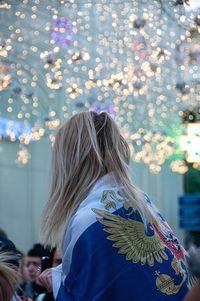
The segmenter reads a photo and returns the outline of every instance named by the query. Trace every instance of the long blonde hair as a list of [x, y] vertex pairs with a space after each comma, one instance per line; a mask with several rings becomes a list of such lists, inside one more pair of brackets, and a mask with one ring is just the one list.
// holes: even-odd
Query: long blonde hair
[[52, 165], [52, 181], [49, 199], [45, 207], [42, 218], [41, 231], [41, 238], [43, 242], [52, 246], [58, 245], [62, 244], [67, 226], [70, 219], [75, 212], [82, 201], [88, 194], [92, 187], [99, 178], [108, 173], [112, 172], [117, 183], [124, 189], [127, 199], [132, 206], [139, 210], [144, 220], [152, 220], [151, 214], [147, 207], [145, 198], [142, 194], [133, 184], [129, 175], [129, 170], [130, 150], [128, 144], [122, 136], [114, 120], [105, 112], [99, 114], [92, 112], [82, 112], [73, 116], [58, 130], [53, 148]]
[[14, 260], [18, 260], [18, 256], [13, 254], [13, 253], [6, 251], [4, 251], [0, 249], [0, 300], [6, 301], [10, 301], [15, 292], [15, 290], [19, 281], [19, 277], [12, 264], [8, 263], [13, 261]]

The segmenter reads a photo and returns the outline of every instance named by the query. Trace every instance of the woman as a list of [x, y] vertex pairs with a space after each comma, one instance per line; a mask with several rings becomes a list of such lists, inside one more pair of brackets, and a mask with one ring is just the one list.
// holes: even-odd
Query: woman
[[[62, 253], [58, 248], [54, 247], [51, 251], [49, 257], [45, 257], [47, 258], [46, 267], [45, 269], [47, 269], [47, 265], [49, 267], [56, 267], [62, 263]], [[41, 294], [37, 297], [36, 301], [52, 301], [56, 300], [54, 299], [52, 291], [50, 289], [50, 292], [46, 292]]]
[[55, 245], [63, 245], [63, 266], [52, 270], [46, 270], [39, 278], [38, 282], [50, 291], [53, 289], [54, 295], [57, 301], [71, 300], [92, 301], [127, 301], [134, 300], [141, 301], [182, 300], [190, 287], [191, 283], [187, 268], [186, 254], [172, 231], [144, 193], [135, 187], [130, 178], [129, 171], [130, 152], [129, 147], [112, 118], [107, 113], [83, 112], [73, 116], [58, 131], [53, 149], [53, 164], [51, 193], [43, 215], [41, 231], [43, 240], [46, 244]]
[[29, 299], [20, 298], [16, 293], [16, 289], [19, 283], [19, 277], [18, 270], [15, 263], [19, 261], [19, 256], [8, 250], [1, 248], [0, 251], [0, 300], [3, 301], [32, 301], [32, 300], [28, 298]]
[[18, 280], [16, 271], [13, 269], [13, 265], [9, 263], [12, 259], [13, 261], [13, 254], [9, 253], [8, 251], [4, 251], [0, 250], [0, 300], [9, 301], [10, 301], [13, 296], [15, 292], [15, 289], [17, 284], [17, 280]]

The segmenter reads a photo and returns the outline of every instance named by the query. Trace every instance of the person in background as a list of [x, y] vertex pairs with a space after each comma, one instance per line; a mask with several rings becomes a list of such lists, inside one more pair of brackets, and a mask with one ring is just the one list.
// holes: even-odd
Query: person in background
[[[0, 252], [8, 252], [9, 255], [10, 253], [10, 262], [9, 260], [8, 264], [11, 265], [14, 270], [18, 273], [19, 273], [19, 269], [21, 257], [21, 253], [17, 250], [15, 244], [9, 239], [4, 237], [0, 237]], [[13, 259], [12, 257], [13, 254]]]
[[18, 296], [17, 291], [17, 287], [19, 286], [20, 278], [20, 273], [19, 269], [21, 258], [21, 252], [19, 252], [16, 248], [14, 244], [11, 240], [7, 239], [7, 236], [1, 235], [0, 240], [0, 300], [3, 301], [33, 301], [30, 299], [22, 299]]
[[1, 239], [1, 238], [6, 239], [8, 239], [8, 237], [5, 231], [1, 228], [0, 229], [0, 241]]
[[25, 282], [31, 281], [31, 279], [29, 275], [29, 259], [27, 255], [23, 255], [21, 263], [21, 275], [24, 283]]
[[50, 252], [48, 248], [46, 248], [40, 244], [34, 244], [32, 248], [28, 251], [25, 261], [25, 264], [23, 268], [26, 274], [26, 277], [28, 281], [26, 281], [22, 284], [20, 289], [19, 291], [20, 295], [27, 298], [28, 297], [34, 300], [36, 299], [39, 293], [38, 288], [37, 290], [36, 280], [39, 275], [40, 275], [41, 271], [41, 260], [43, 256], [49, 256], [49, 252]]
[[[52, 267], [54, 268], [58, 266], [62, 263], [62, 252], [56, 247], [52, 249], [50, 253], [49, 258], [48, 266], [49, 268]], [[37, 301], [53, 301], [55, 300], [52, 292], [45, 292], [47, 293], [40, 294], [37, 299]]]
[[196, 276], [197, 279], [197, 283], [196, 284], [187, 295], [184, 301], [199, 301], [200, 299], [200, 249], [193, 245], [191, 245], [189, 249], [190, 258], [189, 262], [190, 264], [190, 268], [194, 276]]
[[128, 301], [132, 300], [143, 301], [182, 301], [191, 285], [186, 252], [167, 223], [146, 195], [134, 185], [129, 173], [130, 151], [129, 146], [121, 134], [114, 120], [105, 112], [99, 114], [91, 111], [75, 114], [58, 130], [53, 148], [51, 193], [43, 214], [41, 229], [41, 236], [44, 243], [53, 246], [63, 246], [63, 259], [62, 266], [46, 270], [39, 276], [38, 280], [49, 292], [53, 290], [56, 301], [92, 301]]
[[56, 248], [53, 248], [51, 252], [49, 257], [50, 259], [50, 263], [51, 267], [56, 267], [62, 263], [62, 253], [59, 249], [55, 247]]
[[19, 259], [12, 253], [8, 251], [0, 249], [0, 300], [5, 301], [11, 301], [12, 297], [14, 300], [15, 291], [18, 281], [18, 275], [16, 272], [15, 268], [13, 268], [13, 264], [10, 262], [16, 261]]
[[20, 264], [19, 270], [20, 276], [19, 287], [18, 285], [17, 291], [19, 295], [22, 295], [26, 284], [27, 282], [31, 281], [29, 277], [29, 271], [27, 265], [27, 261], [28, 257], [26, 255], [22, 254]]
[[16, 290], [16, 289], [19, 284], [19, 274], [16, 269], [16, 266], [12, 263], [14, 262], [18, 262], [19, 259], [17, 255], [9, 251], [2, 251], [0, 248], [0, 300], [3, 301], [33, 301], [29, 298], [22, 298], [17, 295]]

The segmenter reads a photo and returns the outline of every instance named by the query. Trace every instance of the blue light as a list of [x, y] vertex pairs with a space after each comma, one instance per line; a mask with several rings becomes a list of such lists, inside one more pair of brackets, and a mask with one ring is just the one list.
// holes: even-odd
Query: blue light
[[116, 114], [116, 112], [113, 106], [112, 105], [108, 106], [105, 106], [97, 105], [93, 107], [93, 110], [97, 113], [99, 114], [100, 113], [104, 111], [108, 113], [112, 118], [114, 118]]
[[26, 125], [19, 121], [15, 121], [4, 118], [0, 118], [0, 138], [3, 139], [11, 141], [16, 141], [16, 140], [20, 141], [22, 137], [26, 136], [30, 142], [31, 140], [32, 142], [32, 126], [29, 124]]

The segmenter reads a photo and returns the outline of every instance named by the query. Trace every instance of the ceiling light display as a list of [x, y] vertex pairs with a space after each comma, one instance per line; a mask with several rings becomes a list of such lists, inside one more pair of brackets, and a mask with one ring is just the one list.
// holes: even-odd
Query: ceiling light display
[[73, 26], [71, 22], [68, 17], [58, 17], [56, 14], [53, 18], [53, 19], [50, 32], [51, 32], [51, 35], [50, 35], [52, 43], [65, 48], [70, 45], [73, 41], [74, 39], [74, 35]]
[[188, 109], [199, 108], [200, 93], [199, 25], [199, 17], [198, 12], [185, 12], [188, 1], [141, 0], [132, 1], [110, 0], [89, 1], [81, 0], [59, 1], [23, 0], [16, 4], [12, 3], [9, 8], [4, 5], [0, 6], [0, 54], [1, 58], [0, 73], [0, 114], [9, 120], [19, 121], [26, 125], [30, 123], [32, 130], [32, 139], [26, 138], [20, 140], [21, 144], [41, 139], [44, 135], [48, 135], [52, 144], [55, 131], [62, 122], [76, 112], [87, 110], [106, 111], [113, 116], [120, 127], [132, 150], [132, 157], [135, 161], [147, 164], [152, 172], [156, 173], [160, 171], [163, 164], [168, 163], [174, 172], [186, 172], [184, 160], [185, 151], [181, 149], [179, 141], [181, 136], [185, 134], [181, 114]]

